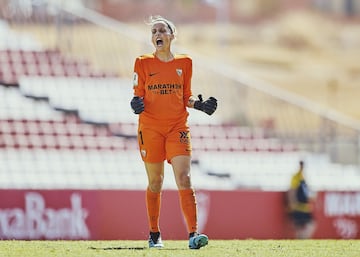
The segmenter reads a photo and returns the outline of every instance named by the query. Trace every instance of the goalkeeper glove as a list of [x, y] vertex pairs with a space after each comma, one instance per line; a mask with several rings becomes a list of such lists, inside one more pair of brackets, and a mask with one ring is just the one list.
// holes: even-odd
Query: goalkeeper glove
[[137, 96], [134, 96], [131, 101], [130, 103], [132, 110], [135, 114], [139, 114], [144, 111], [144, 104], [143, 99]]
[[214, 113], [217, 108], [217, 99], [213, 97], [210, 97], [208, 100], [204, 101], [203, 102], [202, 95], [200, 95], [202, 94], [198, 95], [199, 100], [196, 100], [194, 103], [194, 108], [201, 111], [205, 112], [206, 114], [211, 115]]

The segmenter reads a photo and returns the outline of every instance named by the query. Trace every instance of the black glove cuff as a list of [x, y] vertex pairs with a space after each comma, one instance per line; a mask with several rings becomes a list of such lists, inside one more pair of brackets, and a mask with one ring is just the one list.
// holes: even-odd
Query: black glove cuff
[[194, 103], [194, 109], [200, 110], [203, 111], [203, 102], [196, 100]]

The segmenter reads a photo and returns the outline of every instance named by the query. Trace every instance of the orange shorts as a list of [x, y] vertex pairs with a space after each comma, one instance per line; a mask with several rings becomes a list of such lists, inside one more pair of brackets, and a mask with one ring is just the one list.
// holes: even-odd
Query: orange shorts
[[152, 163], [159, 162], [166, 160], [170, 163], [171, 159], [176, 156], [183, 155], [190, 156], [192, 151], [191, 144], [191, 140], [189, 127], [181, 121], [181, 124], [174, 124], [165, 126], [161, 126], [147, 125], [139, 122], [138, 131], [138, 140], [140, 152], [142, 158], [144, 162], [148, 162]]

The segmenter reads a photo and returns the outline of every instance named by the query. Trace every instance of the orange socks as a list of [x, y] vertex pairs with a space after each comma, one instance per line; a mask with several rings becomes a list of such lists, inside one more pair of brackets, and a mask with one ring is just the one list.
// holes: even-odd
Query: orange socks
[[196, 232], [197, 232], [197, 205], [195, 195], [195, 191], [192, 189], [185, 189], [183, 190], [179, 190], [179, 195], [181, 208], [187, 225], [187, 229], [189, 233]]
[[[197, 205], [195, 195], [195, 191], [192, 189], [185, 189], [183, 190], [179, 190], [179, 194], [180, 204], [187, 226], [188, 233], [197, 232]], [[146, 196], [146, 205], [150, 232], [159, 232], [160, 230], [159, 226], [159, 222], [161, 202], [161, 193], [156, 193], [151, 191], [147, 187]]]
[[148, 219], [148, 221], [150, 232], [158, 232], [160, 231], [159, 224], [160, 211], [161, 201], [161, 193], [157, 193], [153, 192], [148, 188], [147, 187], [146, 196], [146, 204]]

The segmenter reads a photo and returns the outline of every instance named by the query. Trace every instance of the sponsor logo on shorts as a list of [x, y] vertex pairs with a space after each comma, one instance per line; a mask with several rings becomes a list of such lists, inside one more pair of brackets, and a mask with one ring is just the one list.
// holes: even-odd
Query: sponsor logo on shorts
[[180, 134], [180, 138], [179, 138], [181, 143], [188, 144], [189, 142], [189, 137], [190, 139], [189, 135], [189, 131], [181, 131], [179, 132]]

